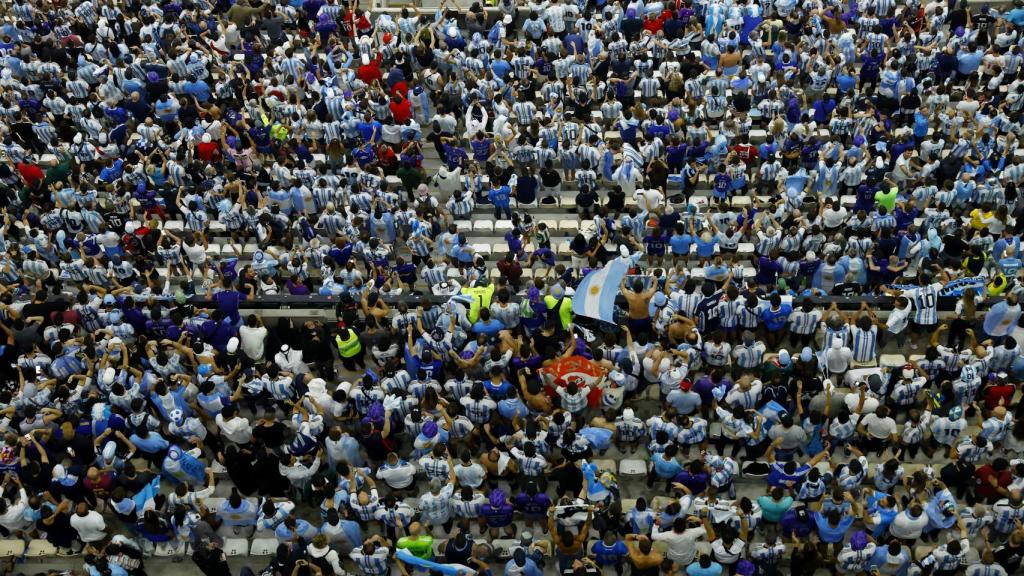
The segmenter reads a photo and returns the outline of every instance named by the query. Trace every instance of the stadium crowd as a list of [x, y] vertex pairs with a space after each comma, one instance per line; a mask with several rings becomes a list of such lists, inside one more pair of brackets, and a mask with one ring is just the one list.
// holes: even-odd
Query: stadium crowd
[[53, 0], [10, 0], [0, 25], [0, 435], [0, 552], [13, 572], [33, 573], [30, 558], [66, 561], [75, 575], [138, 576], [149, 562], [191, 559], [204, 574], [529, 576], [850, 574], [1003, 576], [1020, 573], [1024, 558], [1023, 351], [1014, 334], [1021, 316], [1024, 59], [1024, 4], [933, 0], [650, 0], [520, 0], [383, 9], [348, 0]]

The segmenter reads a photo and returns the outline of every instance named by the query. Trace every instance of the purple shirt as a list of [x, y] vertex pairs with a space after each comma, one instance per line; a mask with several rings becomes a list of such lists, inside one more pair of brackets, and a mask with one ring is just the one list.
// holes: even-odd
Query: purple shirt
[[498, 507], [493, 506], [489, 503], [484, 503], [481, 507], [481, 514], [484, 518], [488, 526], [492, 528], [498, 528], [507, 526], [512, 523], [513, 513], [514, 509], [512, 505], [507, 502], [505, 502]]

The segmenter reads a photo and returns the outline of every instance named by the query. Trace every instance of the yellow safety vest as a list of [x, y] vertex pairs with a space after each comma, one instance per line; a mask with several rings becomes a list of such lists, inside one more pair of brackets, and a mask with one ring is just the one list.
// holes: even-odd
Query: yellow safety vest
[[356, 356], [362, 349], [361, 343], [358, 337], [354, 332], [350, 332], [350, 336], [347, 340], [343, 340], [339, 334], [335, 336], [336, 343], [339, 353], [342, 358], [350, 358]]
[[[567, 329], [572, 320], [573, 315], [572, 310], [572, 298], [567, 296], [562, 299], [562, 302], [557, 312], [559, 316], [563, 329]], [[545, 304], [549, 310], [554, 309], [558, 302], [559, 299], [551, 295], [547, 295], [544, 299]]]

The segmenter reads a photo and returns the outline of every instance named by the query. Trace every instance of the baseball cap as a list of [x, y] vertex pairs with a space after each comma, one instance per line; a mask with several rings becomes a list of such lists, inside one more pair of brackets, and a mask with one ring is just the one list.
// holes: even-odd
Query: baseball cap
[[682, 382], [681, 380], [679, 387], [682, 391], [687, 392], [691, 390], [692, 388], [692, 384], [691, 382], [687, 380], [683, 380]]

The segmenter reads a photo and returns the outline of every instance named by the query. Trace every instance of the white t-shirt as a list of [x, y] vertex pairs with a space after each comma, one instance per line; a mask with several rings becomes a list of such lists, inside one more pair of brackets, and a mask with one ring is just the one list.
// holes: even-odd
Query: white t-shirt
[[392, 488], [397, 489], [403, 489], [412, 485], [416, 472], [416, 468], [410, 464], [406, 463], [393, 467], [385, 465], [378, 469], [376, 477], [385, 482]]
[[681, 533], [677, 533], [670, 529], [670, 530], [654, 533], [652, 537], [653, 541], [664, 541], [667, 546], [667, 558], [680, 565], [688, 565], [693, 562], [696, 554], [696, 542], [706, 537], [706, 531], [702, 526], [688, 529]]
[[105, 527], [105, 522], [102, 515], [94, 510], [91, 510], [83, 517], [76, 514], [72, 515], [70, 522], [71, 526], [77, 531], [81, 540], [86, 543], [95, 542], [102, 540], [106, 537]]
[[239, 336], [240, 346], [245, 354], [252, 360], [259, 360], [264, 358], [264, 345], [268, 332], [267, 328], [263, 326], [259, 326], [254, 328], [244, 325], [239, 328]]
[[888, 331], [894, 334], [899, 334], [907, 327], [912, 309], [912, 305], [908, 298], [908, 305], [902, 309], [894, 308], [890, 313], [886, 321]]
[[736, 563], [739, 559], [742, 552], [745, 546], [744, 542], [736, 537], [733, 541], [731, 546], [727, 549], [722, 539], [716, 539], [712, 544], [712, 549], [715, 559], [719, 562], [730, 565]]
[[852, 359], [852, 352], [850, 348], [844, 346], [838, 349], [833, 348], [829, 348], [826, 353], [826, 364], [829, 371], [833, 373], [842, 373], [847, 370]]
[[885, 439], [896, 433], [897, 429], [896, 421], [889, 417], [881, 418], [873, 413], [871, 413], [864, 416], [861, 421], [869, 435], [877, 439]]
[[927, 525], [929, 521], [927, 514], [923, 512], [916, 518], [910, 516], [909, 511], [904, 510], [895, 517], [890, 526], [890, 532], [894, 537], [907, 540], [914, 540], [920, 537], [923, 530]]

